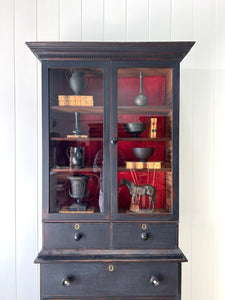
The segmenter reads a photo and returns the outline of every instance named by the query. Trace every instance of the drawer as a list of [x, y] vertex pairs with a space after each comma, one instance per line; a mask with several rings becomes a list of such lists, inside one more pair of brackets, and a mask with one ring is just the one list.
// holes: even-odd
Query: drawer
[[177, 246], [177, 224], [175, 223], [113, 223], [113, 248], [116, 249], [171, 249]]
[[73, 297], [71, 298], [70, 296], [69, 298], [65, 297], [62, 298], [62, 297], [55, 299], [57, 298], [41, 298], [44, 300], [61, 300], [65, 299], [76, 300], [180, 300], [180, 298], [174, 297], [139, 297], [130, 297], [132, 296], [126, 297], [106, 297], [99, 299], [99, 297], [82, 297], [79, 296], [75, 298]]
[[114, 262], [110, 263], [96, 262], [91, 263], [81, 262], [79, 263], [73, 263], [41, 264], [41, 281], [43, 298], [55, 297], [58, 299], [61, 297], [90, 297], [125, 297], [129, 299], [141, 297], [164, 297], [170, 299], [177, 296], [179, 288], [178, 285], [179, 263], [163, 262]]
[[71, 249], [82, 248], [101, 249], [109, 247], [109, 223], [101, 223], [96, 224], [90, 223], [45, 223], [44, 226], [44, 248], [49, 249], [53, 248], [58, 249]]

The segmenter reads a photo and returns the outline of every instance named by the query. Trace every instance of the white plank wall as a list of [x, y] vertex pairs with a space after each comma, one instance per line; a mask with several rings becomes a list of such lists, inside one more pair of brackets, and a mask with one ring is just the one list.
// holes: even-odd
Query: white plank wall
[[80, 41], [82, 38], [82, 9], [81, 11], [82, 4], [82, 0], [59, 0], [59, 25], [60, 23], [59, 30], [59, 39], [62, 41]]
[[102, 0], [82, 0], [82, 40], [87, 41], [101, 41], [103, 40], [104, 32], [104, 1]]
[[[193, 193], [192, 188], [193, 168], [192, 164], [193, 156], [192, 150], [193, 144], [192, 142], [193, 138], [193, 127], [189, 125], [193, 124], [193, 97], [194, 49], [192, 50], [181, 64], [181, 68], [180, 75], [181, 79], [180, 86], [180, 145], [180, 198], [180, 247], [188, 258], [189, 262], [182, 265], [183, 272], [182, 275], [184, 284], [182, 286], [182, 299], [187, 300], [192, 299], [192, 272], [192, 217], [192, 203]], [[193, 33], [193, 2], [189, 0], [174, 0], [172, 4], [171, 40], [194, 40]]]
[[0, 67], [0, 90], [1, 96], [0, 124], [2, 139], [0, 150], [0, 155], [3, 159], [1, 161], [0, 183], [1, 195], [0, 226], [1, 237], [0, 242], [0, 247], [1, 251], [0, 256], [0, 280], [1, 284], [0, 299], [16, 299], [16, 220], [15, 216], [16, 210], [15, 195], [16, 191], [15, 186], [15, 155], [16, 151], [15, 146], [15, 102], [14, 98], [15, 78], [14, 57], [15, 53], [14, 44], [15, 43], [14, 39], [15, 35], [14, 28], [14, 0], [9, 0], [0, 2], [0, 31], [1, 39], [0, 56], [5, 58], [1, 60]]
[[104, 2], [104, 41], [122, 41], [126, 40], [127, 29], [126, 20], [127, 20], [126, 15], [127, 10], [126, 7], [126, 0], [108, 0]]
[[225, 272], [225, 263], [224, 257], [225, 239], [224, 231], [225, 225], [224, 177], [225, 163], [224, 157], [225, 141], [224, 137], [225, 127], [225, 4], [224, 0], [60, 0], [0, 0], [0, 36], [1, 42], [0, 53], [1, 57], [0, 80], [1, 105], [0, 118], [2, 137], [0, 152], [2, 170], [0, 174], [1, 202], [0, 223], [1, 232], [0, 279], [1, 285], [0, 300], [39, 300], [39, 268], [32, 263], [41, 245], [41, 88], [41, 71], [39, 63], [25, 45], [25, 41], [172, 41], [195, 40], [196, 44], [188, 56], [181, 64], [180, 114], [180, 223], [179, 244], [190, 262], [183, 264], [182, 281], [182, 300], [225, 300], [224, 282]]
[[150, 40], [153, 41], [167, 41], [171, 39], [171, 0], [149, 0], [149, 5], [150, 9], [149, 14], [150, 21], [149, 22], [150, 26], [149, 28]]
[[149, 4], [148, 0], [143, 0], [138, 2], [138, 6], [136, 0], [131, 0], [127, 1], [127, 40], [132, 41], [145, 41], [149, 39]]
[[215, 57], [215, 75], [214, 79], [215, 85], [214, 118], [215, 122], [214, 129], [214, 168], [213, 173], [214, 177], [213, 186], [213, 207], [212, 218], [213, 238], [212, 242], [213, 246], [212, 251], [214, 255], [214, 259], [212, 265], [213, 270], [212, 275], [213, 284], [212, 299], [221, 299], [225, 298], [224, 293], [225, 264], [223, 259], [225, 240], [224, 227], [225, 229], [225, 220], [224, 216], [225, 206], [225, 201], [223, 201], [224, 179], [224, 175], [223, 171], [225, 167], [224, 153], [225, 143], [224, 135], [225, 123], [225, 119], [224, 115], [225, 109], [225, 54], [225, 17], [224, 19], [225, 11], [225, 0], [217, 0], [215, 8], [215, 51], [214, 49]]
[[37, 232], [37, 153], [37, 79], [36, 62], [29, 54], [29, 49], [23, 45], [25, 40], [32, 40], [37, 38], [36, 33], [36, 1], [32, 0], [30, 1], [22, 0], [15, 3], [15, 106], [16, 160], [16, 260], [16, 291], [18, 300], [27, 299], [38, 299], [37, 276], [37, 266], [33, 264], [34, 257], [37, 250], [37, 240], [36, 236]]

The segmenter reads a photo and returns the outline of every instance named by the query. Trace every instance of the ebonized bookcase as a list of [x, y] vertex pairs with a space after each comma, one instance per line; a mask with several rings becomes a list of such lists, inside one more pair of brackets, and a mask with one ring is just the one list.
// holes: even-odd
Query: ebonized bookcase
[[[179, 203], [179, 77], [180, 63], [195, 42], [28, 42], [27, 45], [42, 63], [42, 104], [43, 138], [43, 247], [35, 262], [40, 263], [41, 277], [41, 299], [127, 299], [176, 300], [181, 299], [181, 263], [187, 260], [178, 246]], [[143, 93], [147, 98], [145, 105], [135, 105], [135, 98], [139, 93], [142, 77]], [[144, 148], [139, 150], [139, 155], [135, 155], [136, 148]], [[153, 147], [153, 155], [148, 151]]]

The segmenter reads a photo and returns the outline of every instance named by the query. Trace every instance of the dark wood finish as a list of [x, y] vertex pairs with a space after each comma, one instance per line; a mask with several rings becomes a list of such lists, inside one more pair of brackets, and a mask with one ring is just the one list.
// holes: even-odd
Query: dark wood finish
[[170, 113], [171, 111], [171, 106], [139, 106], [141, 107], [133, 106], [118, 106], [118, 114], [142, 114], [146, 115], [150, 114], [159, 115], [166, 115]]
[[[98, 300], [102, 299], [177, 300], [181, 300], [181, 263], [187, 261], [182, 252], [178, 247], [179, 197], [179, 63], [192, 47], [194, 42], [53, 42], [30, 42], [26, 44], [42, 63], [42, 108], [43, 130], [43, 248], [34, 262], [41, 263], [41, 299], [87, 299]], [[118, 160], [117, 141], [124, 141], [119, 145], [132, 142], [160, 145], [164, 162], [168, 162], [168, 167], [154, 170], [141, 169], [137, 172], [163, 174], [161, 185], [164, 186], [165, 206], [157, 207], [153, 213], [131, 213], [128, 206], [118, 206], [118, 171], [126, 175], [131, 171], [124, 168], [124, 162]], [[56, 160], [52, 155], [56, 148], [63, 153], [68, 145], [86, 145], [90, 152], [98, 143], [103, 145], [103, 166], [97, 167], [99, 175], [103, 169], [102, 179], [104, 190], [104, 211], [100, 213], [97, 207], [96, 212], [60, 213], [55, 208], [58, 200], [54, 189], [59, 179], [66, 176], [93, 172], [92, 164], [93, 158], [90, 159], [85, 167], [80, 169], [71, 169], [67, 167], [69, 161], [65, 161], [65, 167], [56, 168]], [[140, 72], [144, 72], [145, 76], [162, 76], [165, 83], [165, 102], [146, 106], [118, 105], [117, 100], [118, 77], [138, 77]], [[100, 79], [103, 83], [99, 95], [97, 86], [93, 90], [96, 106], [58, 106], [58, 96], [63, 91], [66, 95], [71, 92], [65, 78], [64, 69], [83, 70], [92, 82]], [[144, 117], [150, 115], [162, 117], [165, 122], [164, 131], [161, 138], [130, 138], [118, 137], [118, 114]], [[87, 114], [99, 120], [103, 133], [99, 131], [90, 138], [66, 138], [68, 129], [73, 119], [71, 114], [76, 112], [81, 113], [84, 120]], [[58, 136], [53, 126], [54, 118], [60, 118]], [[153, 287], [153, 283], [157, 285], [159, 280], [159, 286]], [[52, 137], [48, 135], [51, 128]], [[49, 181], [49, 170], [52, 175]]]
[[120, 68], [122, 69], [118, 69], [118, 77], [138, 77], [139, 79], [140, 72], [142, 72], [146, 75], [144, 76], [158, 76], [162, 75], [167, 77], [169, 73], [170, 75], [171, 73], [171, 69], [169, 68], [153, 68], [149, 69], [143, 68]]
[[[60, 297], [67, 296], [82, 296], [84, 297], [97, 296], [101, 297], [106, 296], [158, 296], [176, 296], [178, 292], [178, 263], [168, 263], [154, 262], [150, 263], [134, 262], [125, 263], [119, 262], [109, 262], [105, 263], [98, 262], [84, 263], [75, 263], [67, 264], [63, 263], [59, 264], [44, 264], [41, 266], [42, 284], [43, 295], [46, 297], [58, 295]], [[158, 287], [154, 288], [150, 282], [150, 279], [152, 275], [158, 276], [160, 283]], [[66, 287], [61, 284], [65, 278], [69, 278], [70, 281], [70, 285]]]
[[96, 138], [86, 138], [78, 137], [80, 138], [72, 137], [67, 138], [59, 137], [54, 137], [56, 138], [51, 138], [52, 141], [72, 141], [83, 142], [81, 141], [86, 142], [101, 141], [103, 141], [103, 138], [102, 137]]
[[[104, 297], [105, 300], [138, 300], [180, 300], [180, 298], [174, 297], [137, 297], [139, 298], [135, 297], [129, 296], [129, 298], [123, 297]], [[74, 300], [88, 299], [95, 300], [102, 300], [103, 298], [88, 297], [84, 296], [86, 297], [67, 298], [67, 299]], [[60, 300], [64, 299], [66, 298], [57, 298], [57, 299], [54, 297], [55, 298], [50, 297], [52, 298], [44, 298], [44, 300]]]
[[80, 261], [84, 262], [88, 261], [91, 262], [95, 262], [96, 260], [104, 262], [113, 261], [130, 262], [128, 261], [154, 262], [186, 262], [187, 260], [183, 253], [179, 248], [176, 247], [172, 249], [127, 249], [123, 250], [113, 249], [105, 249], [104, 251], [95, 249], [42, 249], [35, 261], [39, 263], [47, 263], [70, 262]]
[[[142, 171], [147, 172], [164, 172], [171, 171], [171, 168], [169, 167], [165, 168], [155, 169], [135, 169], [135, 172], [144, 172]], [[131, 170], [124, 167], [118, 167], [118, 171], [123, 172], [130, 172]]]
[[[142, 223], [113, 223], [113, 247], [116, 249], [169, 249], [174, 247], [174, 245], [177, 245], [177, 227], [176, 223], [146, 223], [148, 224]], [[143, 234], [146, 234], [147, 239], [143, 239]]]
[[[51, 169], [52, 172], [62, 173], [75, 174], [78, 172], [93, 172], [93, 167], [89, 167], [88, 166], [78, 169], [79, 168], [73, 169], [72, 169], [68, 167], [64, 167], [56, 168]], [[97, 168], [94, 170], [99, 172], [103, 169], [101, 168]]]
[[82, 114], [103, 114], [104, 111], [102, 106], [52, 106], [51, 109], [58, 111], [70, 113], [73, 113], [78, 112]]
[[[137, 297], [139, 298], [135, 297], [129, 296], [129, 298], [123, 297], [104, 297], [105, 300], [138, 300], [180, 300], [180, 298], [174, 297]], [[75, 300], [87, 299], [96, 300], [102, 300], [103, 298], [88, 297], [84, 296], [86, 297], [67, 298], [66, 299]], [[50, 297], [52, 298], [44, 298], [44, 300], [60, 300], [65, 299], [65, 298], [57, 298], [57, 299], [54, 297], [55, 298]]]
[[135, 138], [131, 137], [133, 138], [118, 138], [118, 141], [137, 141], [141, 142], [146, 141], [151, 141], [164, 142], [171, 141], [171, 138], [170, 137], [160, 138]]
[[172, 194], [172, 173], [170, 172], [166, 172], [166, 200], [167, 198], [166, 207], [169, 212], [173, 211], [172, 210], [171, 202]]
[[[147, 106], [142, 107], [132, 106], [118, 106], [118, 114], [143, 114], [148, 115], [146, 114], [163, 115], [168, 115], [171, 111], [172, 107], [170, 106]], [[70, 113], [78, 112], [82, 114], [103, 114], [103, 107], [99, 106], [92, 106], [88, 107], [84, 106], [52, 106], [51, 109], [58, 111]]]
[[135, 59], [144, 60], [148, 59], [151, 60], [172, 60], [181, 61], [193, 46], [195, 42], [103, 42], [105, 43], [99, 42], [27, 42], [26, 44], [40, 61], [45, 60], [90, 60], [100, 59], [105, 60], [131, 60]]
[[[68, 223], [61, 223], [63, 224], [55, 223], [48, 223], [44, 225], [44, 242], [46, 249], [62, 249], [62, 245], [64, 249], [88, 248], [93, 249], [105, 249], [109, 248], [109, 224], [106, 223], [104, 224], [80, 223], [82, 224]], [[81, 239], [77, 240], [76, 237], [79, 233]], [[56, 236], [60, 237], [57, 239], [54, 237]], [[79, 228], [75, 229], [77, 225]]]

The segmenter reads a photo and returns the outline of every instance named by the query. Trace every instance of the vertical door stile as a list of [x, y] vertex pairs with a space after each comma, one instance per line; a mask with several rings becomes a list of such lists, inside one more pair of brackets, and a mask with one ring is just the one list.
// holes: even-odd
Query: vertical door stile
[[117, 83], [116, 68], [114, 62], [110, 62], [110, 105], [111, 103], [110, 110], [110, 122], [111, 126], [110, 141], [111, 156], [110, 160], [111, 164], [111, 200], [112, 218], [115, 219], [117, 212], [118, 208], [117, 207]]
[[172, 205], [173, 207], [173, 213], [175, 218], [178, 222], [179, 216], [179, 82], [180, 70], [179, 63], [176, 63], [173, 69], [173, 104], [172, 111], [173, 109], [172, 126], [172, 150], [173, 148], [172, 155], [172, 195], [173, 201]]
[[49, 71], [48, 62], [46, 61], [42, 63], [42, 137], [43, 141], [42, 146], [43, 157], [42, 170], [43, 173], [42, 178], [42, 182], [43, 212], [43, 218], [44, 220], [47, 216], [49, 212], [49, 182], [48, 178], [49, 170], [49, 119], [49, 100], [48, 102], [49, 96]]
[[104, 184], [103, 182], [104, 190], [104, 203], [106, 218], [110, 219], [111, 215], [110, 190], [110, 182], [109, 178], [111, 177], [110, 166], [110, 121], [109, 123], [110, 115], [110, 66], [108, 62], [107, 62], [103, 65], [105, 66], [103, 75], [104, 77], [104, 123], [103, 130], [104, 128], [103, 134], [104, 154], [103, 165], [104, 171], [103, 170], [104, 177], [103, 175]]

